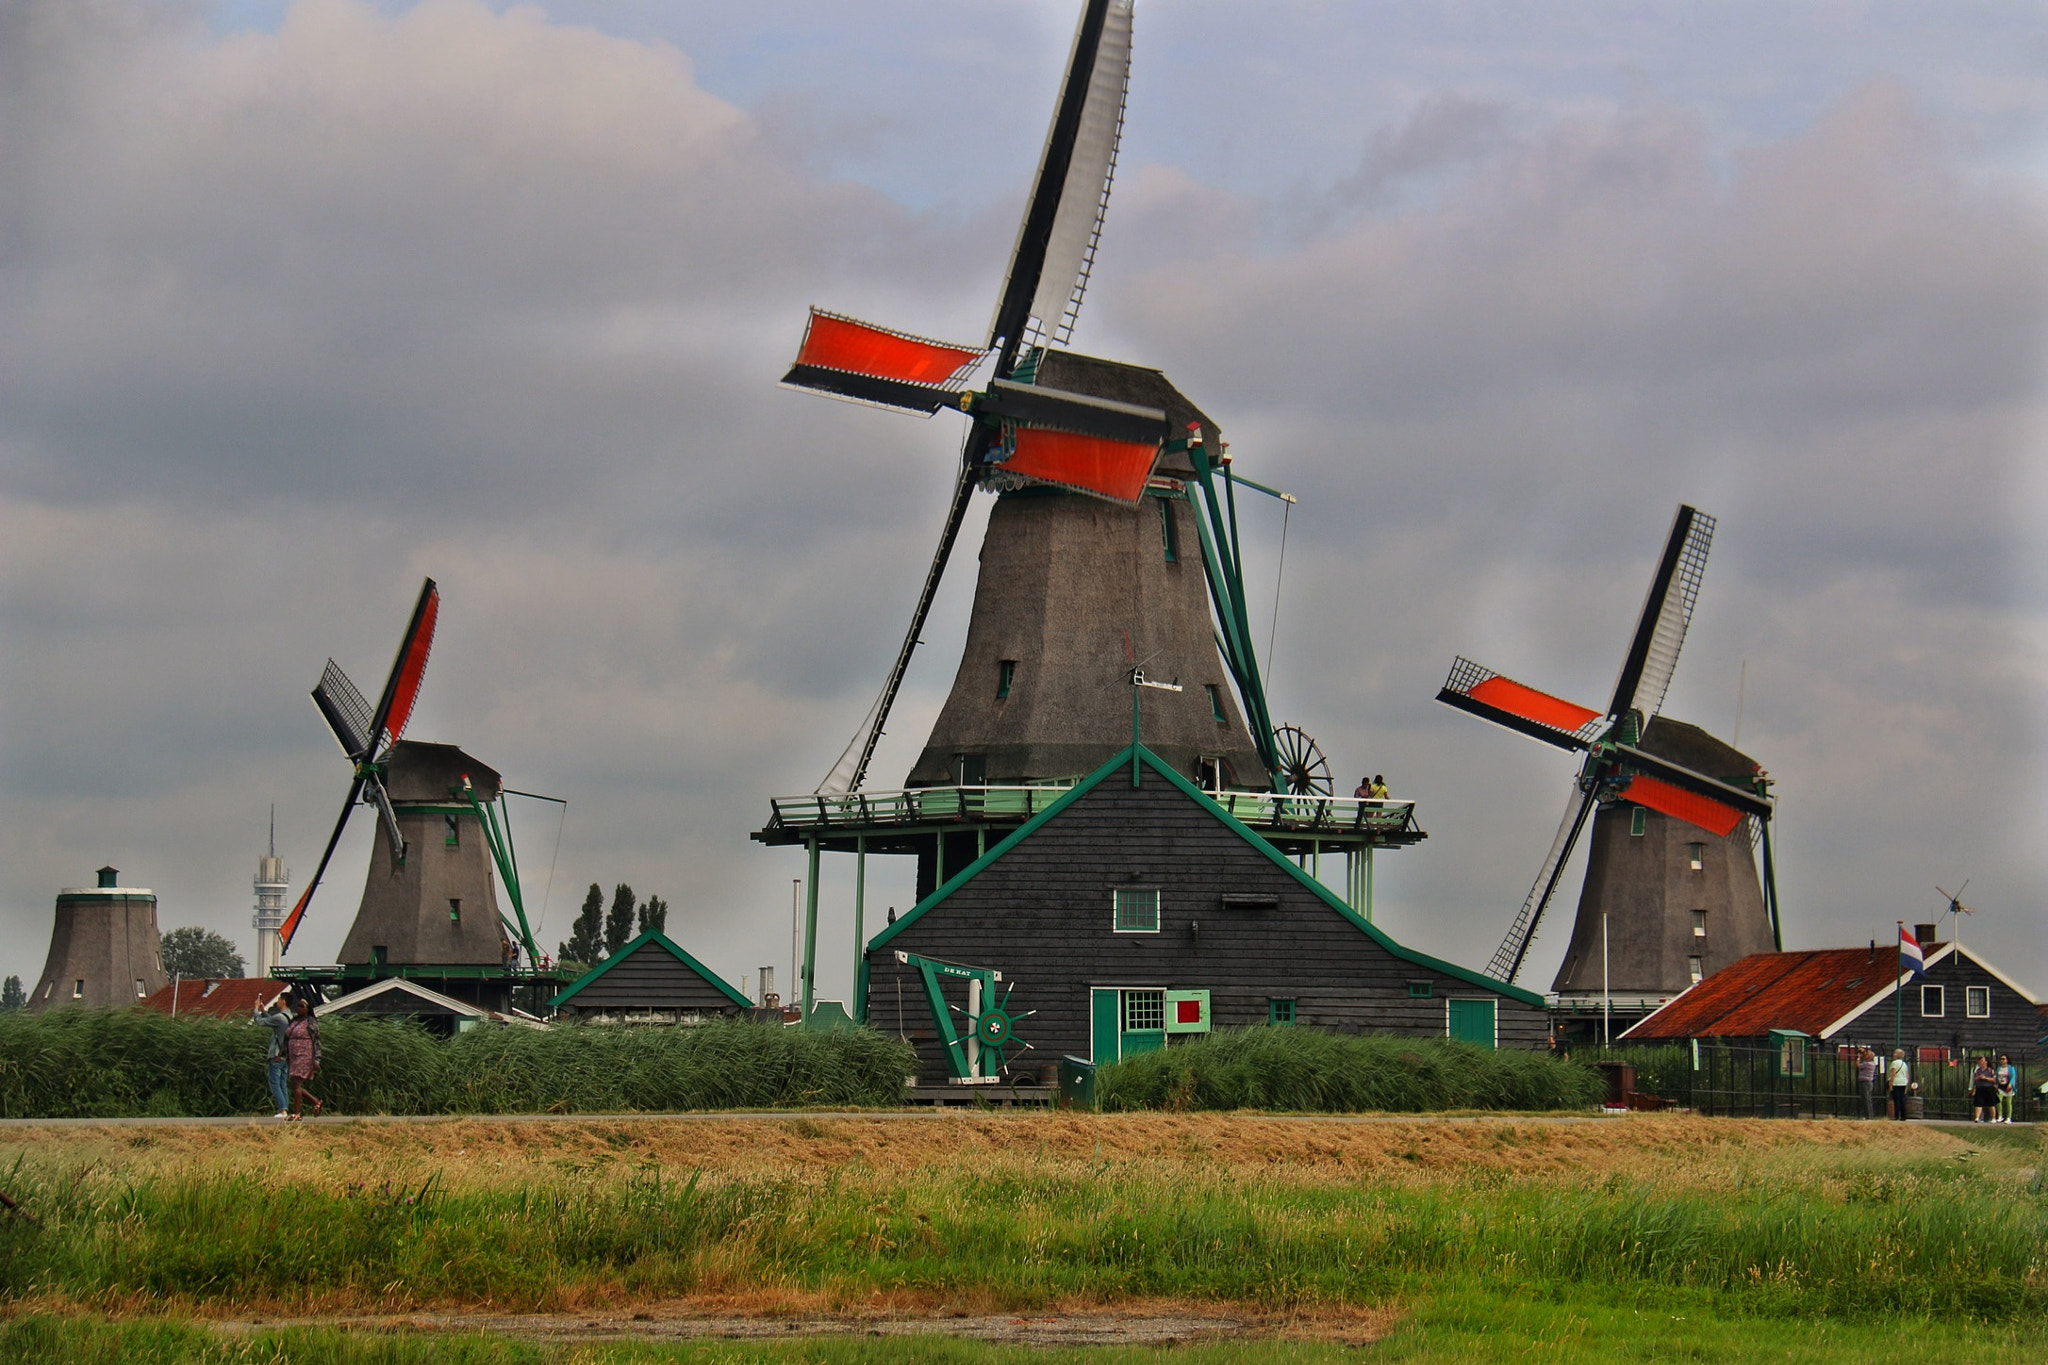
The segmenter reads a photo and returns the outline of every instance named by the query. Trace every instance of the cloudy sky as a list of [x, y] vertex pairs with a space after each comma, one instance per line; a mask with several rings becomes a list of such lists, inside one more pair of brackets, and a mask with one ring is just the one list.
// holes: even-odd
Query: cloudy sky
[[[348, 774], [306, 694], [330, 654], [373, 691], [424, 574], [443, 584], [442, 627], [413, 736], [461, 743], [520, 787], [569, 800], [513, 812], [550, 947], [591, 880], [666, 896], [676, 936], [731, 979], [787, 957], [792, 855], [749, 843], [773, 796], [815, 786], [880, 684], [936, 534], [958, 430], [776, 389], [811, 301], [942, 337], [984, 330], [1072, 29], [1067, 0], [789, 0], [785, 3], [0, 0], [0, 972], [40, 972], [54, 894], [108, 861], [160, 894], [162, 925], [205, 924], [248, 944], [249, 884], [272, 802], [295, 882], [311, 872]], [[1934, 887], [1971, 879], [1965, 937], [2047, 992], [2048, 654], [2048, 22], [2037, 7], [1985, 3], [1139, 3], [1127, 140], [1079, 348], [1161, 367], [1222, 423], [1245, 473], [1295, 492], [1271, 661], [1274, 710], [1318, 736], [1346, 782], [1371, 769], [1417, 801], [1431, 839], [1380, 864], [1380, 921], [1419, 948], [1482, 965], [1529, 885], [1566, 794], [1567, 758], [1432, 702], [1456, 652], [1575, 699], [1604, 700], [1674, 504], [1693, 501], [1721, 524], [1668, 712], [1735, 738], [1776, 776], [1788, 946], [1856, 943], [1936, 912]], [[972, 580], [961, 554], [874, 774], [882, 786], [905, 772], [953, 675]], [[358, 822], [293, 958], [331, 960], [360, 891], [370, 828]], [[853, 951], [844, 882], [828, 882], [821, 990], [843, 994]], [[1268, 504], [1247, 525], [1255, 597], [1271, 611], [1282, 522]], [[1564, 913], [1538, 939], [1526, 980], [1545, 986], [1565, 945]], [[871, 903], [908, 905], [907, 877], [883, 868]]]

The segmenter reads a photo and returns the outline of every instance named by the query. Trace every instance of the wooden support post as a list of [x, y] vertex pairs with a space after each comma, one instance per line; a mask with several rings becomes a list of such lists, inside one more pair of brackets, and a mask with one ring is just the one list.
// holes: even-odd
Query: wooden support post
[[814, 978], [818, 907], [819, 842], [815, 836], [807, 840], [808, 861], [801, 989], [801, 1015], [806, 1022], [811, 1016], [814, 1000]]
[[854, 899], [854, 956], [853, 965], [854, 997], [849, 1001], [856, 1022], [864, 1022], [865, 1010], [864, 972], [865, 960], [864, 919], [865, 835], [856, 836], [856, 875]]
[[1364, 878], [1364, 915], [1369, 924], [1373, 919], [1373, 886], [1374, 864], [1374, 845], [1368, 844], [1365, 849]]

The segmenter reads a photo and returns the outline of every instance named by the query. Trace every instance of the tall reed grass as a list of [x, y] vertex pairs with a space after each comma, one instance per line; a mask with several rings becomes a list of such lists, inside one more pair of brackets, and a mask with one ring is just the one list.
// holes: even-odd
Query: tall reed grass
[[1101, 1070], [1096, 1087], [1103, 1109], [1229, 1110], [1243, 1108], [1311, 1112], [1427, 1112], [1453, 1109], [1548, 1110], [1587, 1108], [1598, 1102], [1602, 1083], [1594, 1069], [1519, 1050], [1489, 1050], [1447, 1039], [1373, 1035], [1345, 1035], [1305, 1028], [1258, 1027], [1220, 1031], [1189, 1043], [1129, 1058]]
[[[323, 1070], [312, 1086], [332, 1112], [400, 1114], [645, 1111], [793, 1106], [894, 1104], [914, 1059], [907, 1045], [867, 1030], [826, 1033], [741, 1023], [714, 1023], [692, 1028], [479, 1028], [442, 1042], [412, 1025], [390, 1021], [335, 1019], [322, 1022]], [[71, 1010], [0, 1015], [0, 1117], [215, 1116], [269, 1111], [265, 1061], [268, 1032], [237, 1021], [169, 1017], [141, 1010]]]
[[649, 1166], [621, 1175], [547, 1175], [526, 1186], [449, 1187], [436, 1176], [411, 1184], [343, 1188], [233, 1176], [124, 1179], [21, 1165], [3, 1176], [43, 1225], [0, 1219], [0, 1303], [46, 1298], [93, 1302], [140, 1294], [158, 1303], [371, 1305], [389, 1311], [440, 1303], [547, 1309], [612, 1297], [792, 1287], [858, 1297], [895, 1290], [971, 1297], [1015, 1308], [1069, 1298], [1196, 1297], [1286, 1305], [1376, 1302], [1445, 1281], [1524, 1292], [1576, 1286], [1633, 1293], [1683, 1290], [1713, 1293], [1731, 1310], [1806, 1316], [1924, 1313], [2007, 1321], [2048, 1310], [2048, 1204], [2038, 1179], [2022, 1188], [1932, 1171], [1871, 1180], [1845, 1197], [1818, 1181], [1675, 1191], [1648, 1181], [1579, 1186], [1464, 1180], [1417, 1187], [1337, 1181], [1312, 1186], [1240, 1175], [1022, 1159], [989, 1169], [959, 1163], [890, 1176], [854, 1168], [819, 1177], [706, 1177]]

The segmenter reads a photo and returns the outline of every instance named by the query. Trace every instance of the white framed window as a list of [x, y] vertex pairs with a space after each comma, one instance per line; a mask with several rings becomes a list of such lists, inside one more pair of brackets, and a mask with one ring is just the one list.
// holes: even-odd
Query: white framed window
[[1703, 957], [1695, 955], [1687, 958], [1689, 978], [1691, 983], [1698, 984], [1703, 978]]
[[1165, 992], [1161, 990], [1126, 990], [1121, 993], [1121, 1027], [1124, 1032], [1163, 1032], [1165, 1027]]
[[82, 999], [84, 992], [84, 985], [85, 983], [83, 979], [76, 979], [74, 983], [74, 988], [72, 995], [72, 999]]
[[1156, 889], [1132, 888], [1118, 888], [1113, 891], [1113, 931], [1119, 933], [1160, 933], [1160, 892]]
[[1692, 928], [1693, 936], [1697, 938], [1704, 938], [1706, 934], [1706, 920], [1707, 912], [1702, 909], [1692, 910]]
[[1938, 985], [1922, 985], [1921, 990], [1921, 1016], [1925, 1018], [1939, 1018], [1945, 1015], [1945, 987]]
[[137, 978], [134, 982], [136, 998], [146, 998], [147, 994], [144, 979]]
[[1991, 1011], [1990, 991], [1988, 986], [1968, 986], [1966, 990], [1966, 1017], [1974, 1019], [1985, 1019], [1990, 1017]]
[[1703, 871], [1705, 846], [1703, 843], [1694, 842], [1688, 844], [1689, 868], [1694, 871]]

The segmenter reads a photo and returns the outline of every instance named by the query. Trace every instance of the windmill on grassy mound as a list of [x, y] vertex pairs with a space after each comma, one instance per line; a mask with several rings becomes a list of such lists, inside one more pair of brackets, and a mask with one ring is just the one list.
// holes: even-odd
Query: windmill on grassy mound
[[[501, 774], [455, 746], [403, 739], [420, 693], [438, 619], [440, 597], [434, 580], [426, 579], [377, 703], [373, 708], [336, 663], [330, 658], [311, 696], [351, 766], [350, 784], [338, 819], [313, 876], [280, 928], [281, 951], [288, 953], [349, 820], [361, 805], [375, 807], [381, 837], [374, 839], [362, 899], [335, 967], [281, 969], [277, 975], [322, 984], [361, 985], [395, 975], [421, 981], [457, 999], [491, 1008], [507, 1008], [514, 983], [531, 980], [538, 953], [527, 923], [507, 818], [500, 818]], [[493, 869], [505, 885], [515, 919], [501, 915]], [[526, 957], [517, 970], [514, 945]]]
[[[1602, 712], [1539, 691], [1459, 657], [1437, 699], [1582, 756], [1556, 837], [1527, 896], [1490, 964], [1489, 974], [1513, 982], [1588, 819], [1593, 823], [1592, 848], [1572, 938], [1553, 987], [1568, 1010], [1607, 993], [1656, 1004], [1722, 965], [1781, 945], [1769, 833], [1773, 808], [1767, 779], [1758, 763], [1697, 727], [1659, 715], [1702, 582], [1715, 521], [1688, 505], [1679, 508], [1609, 702]], [[1751, 851], [1760, 838], [1763, 863], [1761, 883]]]

